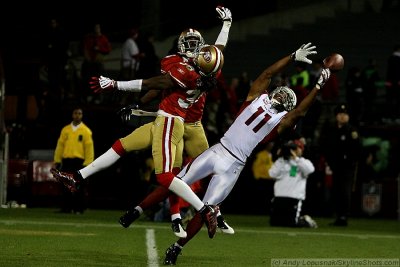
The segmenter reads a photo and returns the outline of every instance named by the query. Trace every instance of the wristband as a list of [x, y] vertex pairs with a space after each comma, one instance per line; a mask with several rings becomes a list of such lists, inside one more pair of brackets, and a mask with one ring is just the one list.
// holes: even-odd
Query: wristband
[[136, 79], [138, 80], [124, 81], [117, 81], [117, 84], [118, 90], [136, 92], [140, 92], [142, 88], [142, 84], [143, 80], [141, 79]]

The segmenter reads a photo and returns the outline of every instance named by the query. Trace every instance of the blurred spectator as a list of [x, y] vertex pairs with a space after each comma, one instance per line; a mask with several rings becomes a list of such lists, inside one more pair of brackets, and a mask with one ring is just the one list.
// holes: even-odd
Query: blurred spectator
[[361, 75], [361, 71], [358, 67], [352, 66], [349, 70], [346, 77], [345, 88], [346, 86], [346, 98], [349, 105], [349, 114], [351, 119], [352, 117], [352, 122], [358, 123], [363, 117], [365, 104], [364, 101], [364, 92], [362, 79]]
[[336, 218], [333, 224], [335, 226], [347, 226], [348, 222], [348, 218], [350, 211], [351, 195], [356, 176], [361, 149], [359, 134], [356, 128], [349, 123], [350, 118], [348, 106], [344, 104], [340, 104], [334, 109], [335, 117], [335, 123], [326, 127], [322, 130], [321, 139], [321, 150], [326, 159], [327, 165], [332, 172], [332, 193]]
[[[138, 77], [141, 61], [145, 56], [145, 54], [141, 52], [138, 44], [139, 32], [137, 28], [131, 28], [128, 32], [128, 36], [122, 45], [121, 52], [121, 59], [120, 80], [132, 80]], [[127, 105], [137, 101], [140, 95], [141, 94], [136, 93], [126, 92], [118, 92], [120, 105]]]
[[[72, 122], [64, 127], [61, 132], [60, 136], [58, 140], [54, 155], [54, 163], [56, 168], [67, 172], [71, 172], [88, 165], [94, 160], [94, 148], [92, 136], [92, 131], [82, 122], [83, 112], [81, 108], [75, 108], [72, 113]], [[86, 207], [85, 202], [85, 184], [83, 181], [77, 191], [72, 193], [64, 186], [62, 186], [63, 192], [64, 192], [62, 202], [61, 212], [66, 213], [83, 213]]]
[[140, 61], [137, 77], [145, 79], [148, 78], [159, 75], [160, 73], [160, 58], [157, 56], [154, 45], [154, 34], [146, 33], [139, 37], [138, 42], [139, 50], [143, 56]]
[[[289, 86], [295, 93], [297, 98], [297, 102], [300, 103], [308, 93], [308, 88], [310, 85], [310, 77], [309, 72], [307, 68], [309, 64], [302, 62], [296, 62], [295, 65], [295, 74], [291, 75], [289, 78], [290, 86]], [[301, 118], [298, 122], [295, 131], [302, 136], [303, 132], [304, 118]]]
[[390, 114], [392, 118], [398, 118], [400, 114], [398, 106], [398, 102], [400, 98], [400, 44], [397, 44], [394, 48], [392, 55], [388, 58], [387, 65], [386, 85], [387, 95], [387, 103], [389, 106], [388, 114]]
[[227, 110], [232, 118], [236, 115], [238, 111], [237, 102], [238, 101], [236, 93], [236, 89], [239, 85], [239, 80], [238, 78], [234, 78], [230, 81], [232, 82], [226, 88], [227, 97], [228, 105], [227, 103], [228, 107]]
[[[316, 130], [318, 127], [319, 119], [322, 112], [323, 107], [321, 97], [322, 96], [318, 96], [315, 100], [310, 109], [307, 115], [302, 119], [301, 130], [299, 134], [304, 137], [307, 141], [307, 143], [311, 143], [315, 140]], [[314, 60], [309, 71], [309, 78], [310, 82], [307, 89], [311, 91], [313, 85], [317, 83], [319, 77], [322, 71], [322, 59], [318, 59]]]
[[304, 144], [299, 140], [286, 142], [281, 149], [279, 158], [275, 161], [269, 170], [269, 175], [275, 180], [274, 189], [274, 196], [272, 200], [272, 205], [270, 219], [270, 226], [308, 227], [315, 228], [317, 227], [316, 222], [308, 215], [302, 215], [302, 207], [303, 203], [306, 198], [306, 185], [308, 176], [315, 171], [313, 163], [309, 160], [303, 157]]
[[104, 57], [111, 52], [112, 48], [107, 36], [102, 33], [101, 26], [100, 24], [95, 24], [92, 32], [87, 34], [84, 38], [83, 43], [83, 48], [84, 60], [82, 64], [81, 73], [83, 85], [83, 95], [86, 101], [91, 102], [93, 96], [89, 88], [89, 84], [90, 77], [94, 76], [98, 77], [105, 74], [104, 63]]
[[339, 80], [336, 73], [334, 72], [332, 72], [330, 77], [326, 83], [324, 87], [324, 90], [321, 91], [321, 98], [323, 102], [336, 102], [338, 99], [340, 86], [339, 85]]
[[137, 77], [137, 73], [139, 69], [139, 65], [141, 60], [144, 56], [144, 54], [140, 52], [137, 40], [139, 36], [139, 32], [137, 28], [133, 28], [129, 30], [127, 38], [123, 44], [121, 50], [121, 80], [132, 80]]
[[310, 76], [309, 72], [307, 68], [307, 63], [301, 62], [296, 62], [295, 65], [295, 74], [291, 75], [290, 78], [290, 87], [296, 94], [298, 103], [299, 102], [301, 102], [303, 98], [307, 95], [308, 91], [308, 87], [310, 86]]
[[273, 163], [272, 149], [274, 145], [274, 143], [273, 142], [269, 142], [263, 145], [263, 149], [256, 153], [252, 166], [253, 177], [257, 180], [262, 179], [270, 179], [271, 177], [268, 172], [271, 167]]
[[376, 66], [376, 59], [370, 59], [367, 66], [363, 69], [361, 77], [362, 77], [362, 87], [364, 92], [365, 106], [366, 108], [364, 112], [364, 116], [363, 121], [378, 119], [373, 117], [376, 113], [375, 107], [378, 89], [381, 83], [381, 79]]
[[290, 83], [289, 81], [289, 77], [287, 77], [286, 73], [279, 73], [274, 77], [272, 77], [272, 79], [271, 83], [270, 88], [275, 88], [281, 86], [285, 86], [289, 87]]
[[249, 90], [252, 82], [248, 76], [248, 75], [247, 71], [243, 71], [238, 79], [239, 79], [239, 82], [237, 87], [236, 88], [237, 104], [237, 108], [239, 109], [246, 98], [247, 94], [247, 93]]
[[62, 100], [64, 96], [64, 92], [66, 79], [66, 67], [69, 55], [69, 39], [66, 33], [59, 23], [58, 20], [53, 18], [49, 22], [49, 27], [44, 38], [43, 53], [43, 63], [47, 71], [48, 85], [48, 101]]
[[258, 203], [260, 206], [260, 210], [265, 211], [269, 213], [270, 209], [271, 198], [273, 197], [273, 185], [274, 181], [269, 174], [269, 170], [273, 163], [273, 156], [272, 151], [274, 146], [274, 142], [269, 142], [264, 144], [260, 144], [261, 151], [260, 149], [256, 154], [255, 152], [255, 157], [252, 163], [252, 172], [254, 179], [252, 186], [252, 190], [253, 194], [252, 199], [253, 203]]

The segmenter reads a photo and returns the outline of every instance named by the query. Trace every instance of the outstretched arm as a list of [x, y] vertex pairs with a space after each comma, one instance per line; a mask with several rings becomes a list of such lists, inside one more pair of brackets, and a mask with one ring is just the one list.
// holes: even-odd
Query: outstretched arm
[[228, 8], [220, 6], [217, 6], [216, 9], [219, 18], [223, 21], [223, 25], [215, 43], [215, 44], [222, 52], [225, 47], [227, 43], [230, 29], [232, 22], [232, 16], [231, 12]]
[[287, 56], [279, 60], [269, 67], [263, 71], [253, 83], [247, 96], [246, 101], [251, 101], [259, 96], [266, 91], [270, 84], [272, 77], [276, 74], [282, 71], [292, 60], [290, 55]]
[[311, 91], [299, 104], [296, 108], [291, 111], [285, 116], [281, 122], [278, 127], [278, 133], [280, 134], [289, 129], [292, 129], [300, 119], [305, 116], [307, 112], [315, 100], [318, 93], [325, 83], [329, 78], [331, 73], [329, 69], [327, 68], [322, 71], [320, 76], [316, 85]]
[[265, 69], [261, 74], [253, 83], [247, 96], [246, 101], [251, 101], [259, 96], [266, 91], [270, 83], [273, 76], [283, 71], [283, 70], [290, 62], [295, 61], [299, 61], [304, 62], [309, 64], [313, 62], [306, 56], [318, 53], [313, 49], [317, 48], [315, 46], [311, 46], [311, 42], [307, 44], [304, 44], [297, 50], [291, 54], [279, 60], [272, 65]]
[[127, 81], [116, 81], [107, 77], [102, 76], [98, 77], [92, 77], [90, 83], [91, 89], [96, 93], [103, 92], [101, 91], [118, 90], [135, 92], [139, 92], [143, 90], [163, 90], [171, 88], [174, 86], [174, 82], [172, 78], [169, 74], [165, 74], [146, 79], [139, 79]]

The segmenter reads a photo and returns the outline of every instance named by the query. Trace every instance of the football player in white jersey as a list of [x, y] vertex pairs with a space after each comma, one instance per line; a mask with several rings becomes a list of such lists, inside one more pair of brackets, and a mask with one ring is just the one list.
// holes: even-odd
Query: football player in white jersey
[[[316, 85], [296, 108], [296, 94], [289, 88], [285, 86], [277, 87], [269, 95], [267, 91], [273, 76], [281, 72], [290, 62], [297, 61], [308, 63], [313, 62], [306, 57], [317, 53], [314, 46], [309, 43], [303, 45], [293, 53], [279, 60], [264, 70], [258, 78], [254, 81], [244, 102], [235, 120], [219, 142], [205, 151], [184, 167], [177, 176], [187, 183], [191, 184], [212, 174], [203, 202], [212, 205], [219, 205], [230, 193], [245, 165], [247, 159], [259, 143], [272, 141], [285, 132], [294, 128], [296, 124], [306, 113], [316, 97], [318, 92], [330, 77], [330, 69], [323, 69]], [[186, 229], [187, 237], [181, 238], [167, 249], [164, 264], [169, 265], [174, 265], [183, 247], [203, 226], [201, 216], [198, 212], [188, 224]]]

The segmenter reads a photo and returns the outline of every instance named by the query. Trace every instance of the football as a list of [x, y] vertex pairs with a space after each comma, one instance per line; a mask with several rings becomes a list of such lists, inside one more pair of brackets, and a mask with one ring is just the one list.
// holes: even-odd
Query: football
[[343, 56], [337, 53], [333, 53], [327, 57], [323, 60], [324, 67], [327, 68], [328, 68], [333, 72], [339, 71], [343, 69], [344, 65], [344, 60]]

